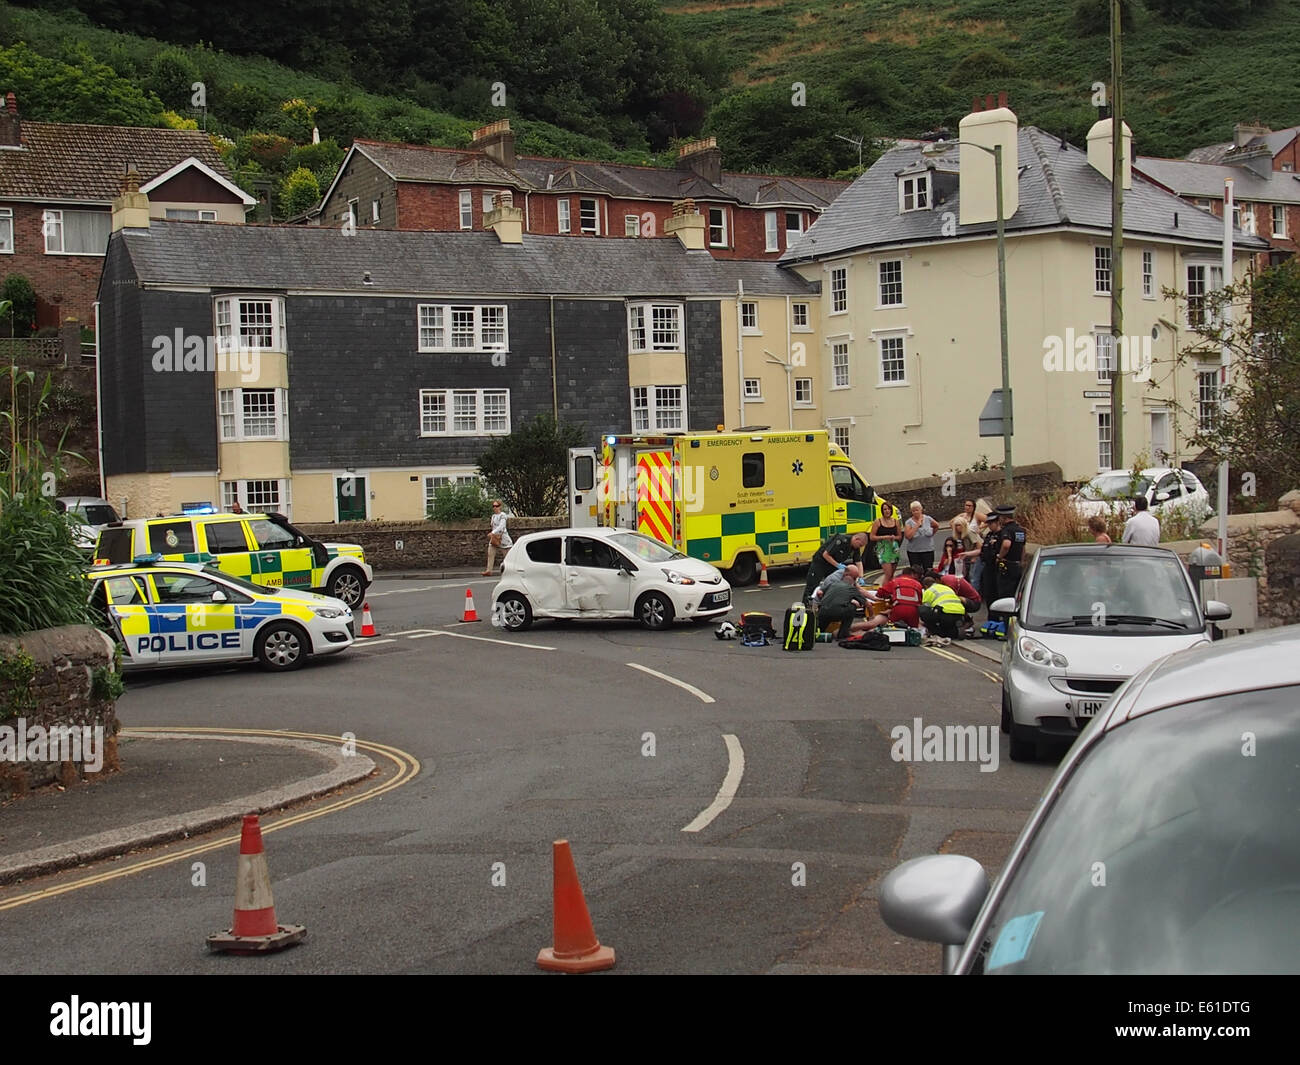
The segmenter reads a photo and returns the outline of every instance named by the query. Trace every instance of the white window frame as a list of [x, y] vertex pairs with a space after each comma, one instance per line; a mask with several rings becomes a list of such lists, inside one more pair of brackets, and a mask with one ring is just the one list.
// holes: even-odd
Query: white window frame
[[460, 189], [459, 194], [459, 230], [469, 230], [473, 228], [473, 198], [471, 189]]
[[1156, 299], [1155, 269], [1155, 254], [1153, 250], [1145, 249], [1141, 252], [1142, 272], [1142, 294], [1144, 299]]
[[[848, 314], [848, 266], [838, 266], [829, 268], [830, 281], [829, 286], [831, 304], [830, 315]], [[843, 282], [841, 289], [837, 294], [837, 274]]]
[[1113, 430], [1111, 422], [1111, 410], [1103, 408], [1096, 408], [1093, 412], [1096, 418], [1096, 430], [1095, 439], [1097, 448], [1098, 472], [1105, 472], [1113, 469]]
[[[1286, 239], [1287, 235], [1286, 214], [1286, 205], [1282, 204], [1275, 204], [1271, 206], [1271, 233], [1274, 238]], [[1281, 221], [1281, 225], [1279, 229], [1279, 217]]]
[[[45, 209], [42, 215], [42, 227], [45, 244], [45, 254], [52, 255], [86, 256], [103, 257], [106, 251], [107, 237], [105, 241], [105, 247], [97, 251], [65, 251], [64, 231], [65, 215], [72, 214], [102, 217], [108, 220], [111, 234], [112, 217], [110, 212], [69, 210], [59, 209]], [[54, 246], [54, 235], [57, 231], [57, 247]]]
[[831, 442], [835, 444], [843, 452], [846, 457], [850, 454], [849, 442], [850, 432], [850, 425], [836, 424], [828, 426], [831, 430]]
[[763, 402], [762, 385], [761, 378], [743, 378], [744, 392], [744, 398], [745, 402]]
[[[684, 306], [679, 303], [651, 302], [637, 302], [628, 304], [627, 313], [629, 354], [649, 352], [664, 352], [685, 353]], [[660, 315], [660, 322], [666, 311], [675, 319], [672, 339], [664, 338], [656, 340], [655, 333], [668, 332], [661, 327], [656, 329], [656, 313]]]
[[[791, 332], [814, 332], [811, 324], [810, 303], [799, 301], [791, 302]], [[799, 321], [801, 307], [803, 322]]]
[[474, 471], [464, 471], [454, 470], [443, 474], [426, 474], [422, 476], [422, 483], [424, 503], [424, 513], [426, 517], [434, 514], [434, 498], [437, 488], [447, 485], [463, 486], [472, 485], [482, 485], [484, 479]]
[[1213, 432], [1220, 408], [1220, 371], [1216, 369], [1202, 369], [1197, 370], [1197, 424], [1200, 431]]
[[[729, 229], [726, 207], [720, 206], [709, 206], [707, 210], [707, 219], [709, 246], [723, 248], [729, 247], [728, 241]], [[721, 240], [714, 240], [714, 229], [720, 230]], [[713, 220], [715, 211], [720, 219], [716, 226]]]
[[[907, 373], [907, 349], [906, 344], [907, 332], [903, 330], [875, 334], [874, 339], [877, 345], [878, 388], [906, 387], [909, 383]], [[901, 371], [889, 371], [893, 372], [901, 372], [901, 376], [891, 379], [887, 378], [886, 361], [886, 346], [893, 348], [895, 340], [901, 346]]]
[[[802, 212], [786, 210], [786, 221], [785, 236], [787, 249], [793, 245], [804, 232], [804, 220]], [[792, 215], [798, 220], [798, 227], [794, 229], [789, 228], [789, 220]]]
[[[243, 511], [247, 513], [263, 513], [270, 511], [282, 514], [288, 519], [292, 520], [291, 480], [286, 478], [250, 478], [231, 481], [222, 481], [220, 485], [221, 505], [224, 510], [229, 510], [237, 498]], [[252, 503], [252, 484], [262, 485], [274, 485], [276, 498], [269, 507], [264, 503]]]
[[[878, 295], [878, 302], [877, 309], [904, 307], [903, 266], [903, 259], [881, 260], [877, 265]], [[897, 280], [886, 281], [885, 276], [886, 267], [897, 267]], [[887, 295], [894, 295], [892, 289], [896, 286], [896, 299], [886, 299]]]
[[[511, 428], [510, 389], [461, 389], [449, 388], [445, 389], [419, 389], [417, 405], [420, 437], [441, 437], [445, 436], [476, 437], [509, 435]], [[468, 397], [472, 397], [475, 423], [472, 428], [456, 427], [457, 411], [457, 400], [463, 401]], [[504, 398], [504, 426], [486, 428], [487, 415], [486, 403], [489, 398], [495, 401]], [[428, 428], [427, 419], [437, 416], [426, 407], [426, 398], [433, 400], [436, 396], [442, 399], [441, 407], [442, 429]]]
[[[633, 431], [651, 433], [684, 431], [689, 424], [687, 414], [687, 386], [683, 384], [667, 385], [633, 386], [630, 391]], [[675, 398], [671, 393], [676, 393], [680, 398], [680, 417], [671, 420], [666, 415], [676, 412], [679, 408], [670, 402]]]
[[[289, 437], [287, 389], [279, 388], [232, 388], [217, 390], [217, 420], [220, 442], [277, 441], [287, 441]], [[245, 398], [255, 393], [260, 397], [267, 393], [271, 394], [272, 405], [269, 417], [273, 423], [271, 432], [249, 432], [249, 422], [255, 419], [260, 420], [268, 417], [256, 410], [250, 412]]]
[[494, 209], [494, 198], [503, 190], [482, 190], [481, 199], [482, 214], [486, 216], [489, 213]]
[[[228, 294], [214, 298], [214, 333], [218, 351], [287, 351], [284, 297], [262, 294]], [[252, 304], [270, 304], [270, 344], [250, 344], [246, 342], [250, 335], [254, 335], [252, 330], [246, 330], [244, 306]], [[263, 332], [259, 326], [255, 333]]]
[[381, 220], [381, 203], [379, 199], [374, 199], [372, 202], [372, 223], [377, 225]]
[[851, 388], [851, 351], [849, 337], [842, 338], [828, 338], [830, 349], [829, 369], [830, 373], [830, 389], [836, 391]]
[[[417, 309], [417, 351], [421, 353], [453, 353], [509, 351], [508, 305], [501, 304], [418, 304]], [[473, 311], [473, 345], [458, 345], [453, 342], [457, 334], [453, 328], [454, 311], [462, 315], [466, 311]], [[501, 317], [501, 340], [486, 341], [488, 312], [499, 312]], [[437, 343], [437, 332], [441, 332], [441, 344]]]
[[636, 238], [640, 236], [640, 216], [633, 214], [624, 214], [624, 225], [625, 229], [624, 236], [627, 238]]
[[759, 326], [759, 310], [757, 301], [741, 301], [741, 317], [742, 335], [749, 335], [753, 336], [762, 335]]
[[1113, 380], [1117, 367], [1116, 346], [1109, 326], [1099, 327], [1094, 328], [1092, 336], [1095, 359], [1095, 369], [1098, 382], [1107, 383]]
[[14, 218], [12, 208], [0, 208], [0, 254], [14, 254]]
[[561, 234], [569, 234], [571, 231], [571, 204], [569, 198], [562, 198], [557, 200], [557, 232]]
[[360, 223], [359, 197], [353, 197], [348, 200], [347, 207], [347, 211], [352, 227], [355, 228]]
[[1113, 274], [1112, 249], [1106, 245], [1094, 245], [1094, 295], [1111, 296], [1113, 283]]
[[906, 213], [930, 209], [931, 191], [930, 170], [923, 173], [906, 176], [899, 179], [898, 195], [899, 213]]
[[164, 208], [164, 220], [171, 220], [216, 221], [217, 217], [217, 211], [208, 209], [172, 208]]
[[[810, 408], [815, 406], [812, 377], [795, 377], [794, 382], [794, 402], [795, 407]], [[806, 391], [807, 399], [800, 399], [801, 385]]]
[[779, 241], [779, 224], [778, 211], [765, 211], [765, 252], [776, 252], [780, 250]]
[[[1213, 322], [1213, 319], [1206, 318], [1204, 303], [1211, 292], [1220, 291], [1224, 286], [1223, 270], [1221, 262], [1203, 260], [1187, 262], [1185, 266], [1184, 275], [1186, 282], [1187, 303], [1186, 308], [1186, 323], [1188, 328], [1195, 329], [1199, 323], [1193, 313], [1193, 308], [1199, 301], [1202, 307], [1200, 314], [1201, 320]], [[1197, 286], [1193, 285], [1193, 271], [1205, 271]], [[1193, 294], [1193, 287], [1199, 288], [1198, 294]]]
[[[599, 202], [596, 198], [586, 197], [579, 200], [579, 220], [581, 233], [599, 236], [601, 234]], [[593, 220], [590, 226], [584, 219], [585, 205], [591, 205]]]

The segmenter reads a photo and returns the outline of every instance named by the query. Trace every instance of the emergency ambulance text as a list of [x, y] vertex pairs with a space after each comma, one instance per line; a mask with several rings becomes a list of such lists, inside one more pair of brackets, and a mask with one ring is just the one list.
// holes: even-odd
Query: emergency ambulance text
[[154, 372], [197, 372], [212, 373], [217, 371], [238, 372], [244, 383], [254, 382], [260, 375], [260, 354], [257, 350], [245, 348], [237, 350], [219, 345], [218, 338], [211, 336], [186, 335], [179, 326], [172, 335], [155, 336], [152, 341], [153, 355], [151, 362]]
[[83, 764], [86, 773], [98, 773], [103, 765], [104, 730], [102, 726], [76, 726], [56, 725], [47, 727], [35, 724], [29, 729], [25, 718], [17, 717], [12, 724], [0, 725], [0, 761], [17, 762], [70, 762]]

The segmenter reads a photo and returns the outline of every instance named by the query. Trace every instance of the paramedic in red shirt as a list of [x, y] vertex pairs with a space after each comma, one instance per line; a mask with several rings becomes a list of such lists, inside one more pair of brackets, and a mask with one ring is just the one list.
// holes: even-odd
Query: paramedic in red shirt
[[893, 604], [888, 615], [881, 614], [870, 619], [867, 628], [873, 628], [891, 622], [904, 624], [913, 628], [920, 628], [919, 608], [924, 590], [920, 579], [923, 572], [921, 568], [914, 566], [904, 570], [901, 574], [879, 588], [878, 596], [891, 600]]

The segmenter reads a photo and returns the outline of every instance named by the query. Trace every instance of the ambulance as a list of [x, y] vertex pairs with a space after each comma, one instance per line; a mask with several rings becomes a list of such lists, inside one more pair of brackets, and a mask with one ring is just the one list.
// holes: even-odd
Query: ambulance
[[766, 426], [724, 432], [671, 434], [666, 436], [606, 435], [600, 447], [569, 450], [569, 520], [572, 527], [615, 527], [637, 530], [724, 571], [733, 586], [754, 583], [763, 566], [806, 564], [831, 533], [869, 531], [883, 501], [824, 430], [772, 431]]

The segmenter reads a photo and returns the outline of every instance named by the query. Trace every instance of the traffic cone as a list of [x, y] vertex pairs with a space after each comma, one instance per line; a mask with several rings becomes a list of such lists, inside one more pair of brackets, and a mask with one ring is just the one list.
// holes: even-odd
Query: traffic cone
[[467, 587], [466, 594], [466, 600], [462, 622], [477, 622], [480, 620], [477, 614], [472, 594], [472, 590]]
[[210, 950], [240, 954], [271, 952], [301, 941], [307, 932], [304, 926], [284, 926], [277, 923], [268, 868], [264, 852], [258, 815], [244, 815], [237, 869], [236, 894], [232, 929], [207, 936], [207, 943]]
[[363, 604], [362, 625], [360, 635], [362, 637], [374, 637], [378, 635], [374, 625], [368, 602]]
[[547, 970], [571, 973], [584, 973], [611, 968], [615, 963], [615, 952], [612, 947], [602, 946], [596, 937], [581, 888], [568, 841], [560, 840], [553, 844], [553, 946], [540, 950], [537, 959], [538, 966]]
[[766, 588], [770, 587], [768, 577], [766, 564], [762, 564], [760, 579], [758, 583], [758, 588]]

